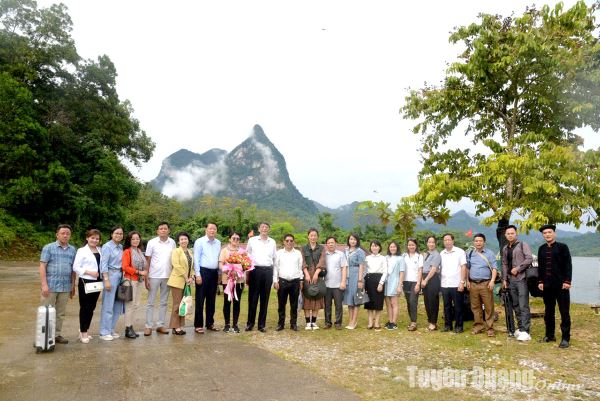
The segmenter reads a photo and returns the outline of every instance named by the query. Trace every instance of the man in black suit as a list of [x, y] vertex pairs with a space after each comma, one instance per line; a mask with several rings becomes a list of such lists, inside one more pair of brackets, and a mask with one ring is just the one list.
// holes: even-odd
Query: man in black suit
[[540, 246], [538, 252], [539, 279], [538, 287], [543, 293], [543, 297], [545, 308], [545, 313], [544, 317], [546, 329], [546, 336], [539, 342], [552, 342], [556, 341], [555, 334], [555, 306], [557, 303], [561, 317], [561, 324], [562, 340], [559, 346], [561, 348], [568, 348], [570, 339], [570, 328], [571, 324], [570, 315], [570, 293], [572, 274], [572, 261], [569, 249], [567, 245], [555, 241], [556, 233], [556, 225], [548, 224], [542, 226], [539, 230], [542, 234], [546, 243]]

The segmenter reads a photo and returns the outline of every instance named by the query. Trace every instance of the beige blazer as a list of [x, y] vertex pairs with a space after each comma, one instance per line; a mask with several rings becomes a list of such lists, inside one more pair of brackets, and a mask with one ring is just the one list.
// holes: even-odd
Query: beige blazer
[[177, 248], [172, 251], [171, 259], [172, 263], [172, 270], [170, 276], [168, 280], [167, 285], [173, 287], [183, 289], [185, 285], [186, 277], [192, 277], [194, 273], [193, 253], [189, 248], [188, 251], [192, 260], [192, 265], [189, 267], [187, 257], [181, 248]]

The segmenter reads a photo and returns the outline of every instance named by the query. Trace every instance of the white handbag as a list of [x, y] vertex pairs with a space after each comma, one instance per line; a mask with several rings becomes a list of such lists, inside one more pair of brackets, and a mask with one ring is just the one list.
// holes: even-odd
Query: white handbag
[[89, 282], [84, 284], [85, 293], [88, 294], [93, 293], [100, 292], [104, 289], [103, 282], [99, 281], [101, 282]]

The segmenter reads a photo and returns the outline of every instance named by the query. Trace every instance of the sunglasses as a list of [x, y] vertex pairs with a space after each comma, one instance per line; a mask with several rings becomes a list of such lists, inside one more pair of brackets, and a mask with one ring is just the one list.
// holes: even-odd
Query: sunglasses
[[294, 242], [294, 240], [292, 239], [287, 239], [283, 242]]

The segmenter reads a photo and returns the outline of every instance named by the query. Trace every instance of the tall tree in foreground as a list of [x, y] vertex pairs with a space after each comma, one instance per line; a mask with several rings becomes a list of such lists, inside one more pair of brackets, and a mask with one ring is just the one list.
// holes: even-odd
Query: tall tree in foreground
[[116, 68], [106, 55], [94, 60], [81, 60], [71, 37], [72, 22], [64, 5], [53, 5], [47, 8], [38, 8], [36, 2], [31, 0], [0, 0], [0, 209], [6, 209], [10, 214], [45, 227], [53, 227], [58, 221], [74, 224], [77, 231], [92, 225], [102, 229], [123, 221], [125, 208], [137, 198], [141, 186], [122, 163], [124, 158], [137, 166], [151, 157], [155, 145], [146, 135], [132, 115], [131, 104], [119, 99], [116, 89]]
[[[482, 220], [486, 224], [498, 223], [500, 230], [514, 216], [525, 231], [548, 222], [573, 224], [578, 228], [583, 218], [588, 226], [600, 227], [600, 201], [599, 150], [584, 152], [577, 150], [583, 141], [574, 131], [585, 126], [597, 133], [600, 126], [600, 45], [593, 32], [597, 27], [594, 16], [599, 3], [589, 7], [581, 0], [566, 11], [560, 3], [554, 8], [531, 8], [518, 18], [481, 14], [478, 23], [456, 29], [450, 36], [450, 43], [462, 43], [465, 51], [450, 65], [440, 86], [429, 86], [411, 91], [400, 111], [406, 119], [418, 120], [412, 131], [421, 136], [423, 166], [419, 176], [419, 191], [411, 198], [422, 214], [443, 221], [448, 215], [447, 202], [469, 198], [475, 203], [477, 215], [491, 211], [491, 215]], [[465, 135], [471, 145], [456, 148], [449, 145], [449, 140], [456, 135]]]

